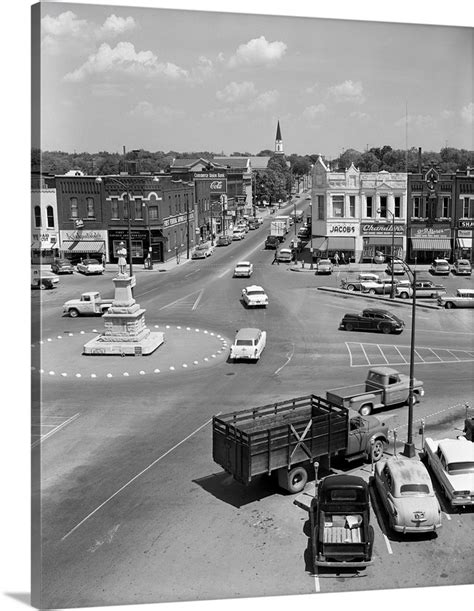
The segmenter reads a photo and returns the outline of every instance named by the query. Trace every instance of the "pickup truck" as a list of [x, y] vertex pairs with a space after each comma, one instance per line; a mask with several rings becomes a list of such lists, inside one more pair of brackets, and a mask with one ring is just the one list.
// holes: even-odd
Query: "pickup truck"
[[259, 407], [213, 416], [213, 460], [242, 484], [248, 484], [256, 476], [276, 472], [279, 487], [293, 494], [301, 492], [307, 483], [309, 466], [321, 457], [327, 457], [329, 464], [331, 458], [337, 455], [349, 461], [366, 458], [376, 462], [382, 457], [384, 449], [388, 443], [388, 427], [384, 419], [376, 416], [365, 417], [344, 407], [340, 407], [319, 396], [312, 394]]
[[316, 497], [312, 499], [309, 512], [310, 516], [311, 540], [312, 555], [315, 573], [316, 567], [359, 568], [365, 568], [372, 563], [372, 554], [374, 538], [374, 531], [370, 523], [369, 485], [360, 477], [352, 475], [330, 475], [319, 483]]
[[102, 299], [99, 292], [84, 292], [79, 299], [73, 299], [64, 303], [63, 308], [63, 314], [67, 314], [73, 318], [77, 317], [80, 315], [103, 315], [112, 305], [112, 299], [106, 300]]
[[[357, 411], [364, 416], [368, 416], [373, 410], [391, 406], [399, 406], [408, 403], [410, 379], [408, 375], [402, 374], [392, 368], [382, 366], [369, 369], [365, 383], [328, 390], [326, 396], [327, 400], [333, 404], [346, 407]], [[413, 389], [414, 402], [418, 403], [424, 394], [423, 382], [415, 379]]]

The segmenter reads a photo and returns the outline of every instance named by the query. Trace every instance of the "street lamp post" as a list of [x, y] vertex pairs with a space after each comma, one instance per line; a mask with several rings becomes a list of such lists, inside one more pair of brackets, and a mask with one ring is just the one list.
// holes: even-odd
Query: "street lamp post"
[[310, 205], [311, 214], [310, 233], [310, 268], [312, 271], [313, 267], [313, 234], [312, 230], [313, 224], [313, 203], [311, 198]]
[[[390, 299], [395, 299], [394, 272], [394, 268], [395, 246], [395, 216], [390, 210], [386, 210], [387, 213], [391, 215], [392, 219], [392, 233], [391, 256], [391, 282], [390, 295]], [[381, 209], [376, 210], [380, 215]]]

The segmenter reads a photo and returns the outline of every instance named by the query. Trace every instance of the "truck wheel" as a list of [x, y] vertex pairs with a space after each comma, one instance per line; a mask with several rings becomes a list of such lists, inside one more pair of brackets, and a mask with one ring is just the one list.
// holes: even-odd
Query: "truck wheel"
[[350, 332], [354, 330], [353, 324], [351, 323], [345, 323], [345, 329]]
[[381, 458], [383, 456], [384, 450], [384, 444], [382, 440], [378, 439], [377, 439], [372, 446], [370, 454], [371, 454], [371, 458], [374, 462], [378, 462]]
[[297, 466], [287, 471], [283, 469], [279, 471], [279, 485], [285, 489], [289, 492], [293, 494], [299, 493], [304, 489], [308, 479], [308, 475], [306, 469], [300, 466]]
[[381, 329], [384, 334], [390, 334], [391, 332], [391, 327], [388, 325], [383, 325]]
[[445, 308], [448, 309], [452, 309], [453, 307], [453, 303], [448, 301], [447, 303], [446, 301]]
[[372, 410], [372, 405], [370, 404], [365, 404], [359, 409], [359, 413], [363, 416], [367, 416], [371, 414]]
[[349, 291], [353, 291], [355, 290], [355, 286], [351, 284], [347, 285], [347, 290]]
[[79, 313], [77, 309], [73, 308], [69, 310], [69, 315], [71, 318], [75, 318], [78, 317]]
[[375, 295], [376, 293], [375, 289], [371, 288], [373, 289], [369, 289], [368, 293], [371, 295]]

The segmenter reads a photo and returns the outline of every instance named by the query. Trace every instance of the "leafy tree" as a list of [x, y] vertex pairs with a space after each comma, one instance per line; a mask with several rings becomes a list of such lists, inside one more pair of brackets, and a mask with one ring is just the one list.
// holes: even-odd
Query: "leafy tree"
[[255, 156], [273, 156], [275, 152], [269, 149], [266, 149], [261, 151]]
[[341, 154], [337, 161], [338, 168], [342, 170], [346, 169], [350, 167], [353, 162], [356, 167], [359, 167], [362, 154], [358, 151], [354, 149], [348, 149]]

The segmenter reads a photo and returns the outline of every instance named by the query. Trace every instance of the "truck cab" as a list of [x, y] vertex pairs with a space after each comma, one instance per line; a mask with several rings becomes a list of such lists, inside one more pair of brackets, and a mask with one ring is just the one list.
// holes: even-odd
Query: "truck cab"
[[112, 300], [108, 301], [102, 300], [99, 292], [84, 292], [79, 299], [73, 299], [64, 303], [63, 308], [63, 314], [67, 314], [71, 317], [74, 318], [80, 315], [103, 315], [112, 305]]
[[313, 561], [316, 573], [316, 567], [335, 567], [364, 568], [372, 563], [372, 555], [374, 536], [373, 528], [370, 524], [370, 515], [369, 492], [368, 484], [361, 477], [350, 475], [330, 475], [319, 483], [316, 497], [312, 499], [310, 507], [311, 542]]

